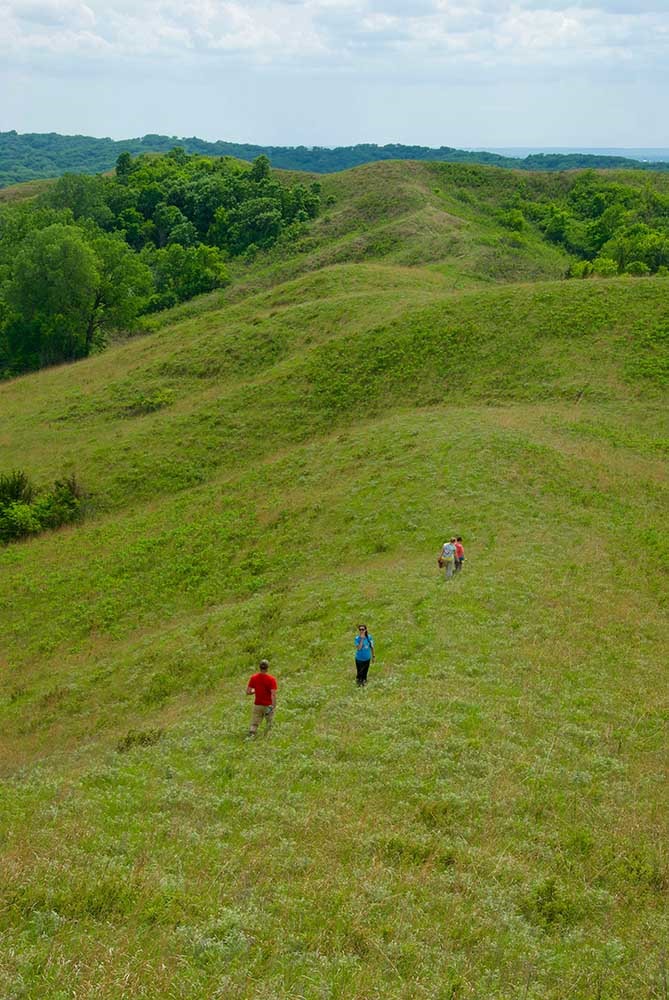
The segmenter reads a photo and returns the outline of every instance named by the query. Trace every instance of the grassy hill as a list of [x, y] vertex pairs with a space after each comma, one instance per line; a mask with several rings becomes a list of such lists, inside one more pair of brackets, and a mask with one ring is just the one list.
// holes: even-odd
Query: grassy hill
[[[668, 278], [561, 281], [569, 258], [531, 233], [509, 233], [497, 218], [498, 186], [517, 184], [516, 174], [494, 175], [473, 191], [450, 168], [383, 163], [323, 179], [328, 208], [299, 246], [236, 264], [231, 287], [155, 318], [151, 332], [87, 360], [0, 385], [1, 468], [24, 468], [40, 483], [73, 470], [90, 493], [83, 523], [0, 550], [0, 995], [15, 998], [440, 998], [660, 998], [666, 995], [667, 855], [667, 480]], [[246, 744], [245, 681], [261, 656], [268, 656], [280, 683], [279, 712], [272, 738]], [[365, 619], [379, 647], [368, 689], [353, 686], [352, 634]], [[461, 577], [446, 585], [434, 565], [442, 540], [457, 530], [465, 539], [467, 562]]]

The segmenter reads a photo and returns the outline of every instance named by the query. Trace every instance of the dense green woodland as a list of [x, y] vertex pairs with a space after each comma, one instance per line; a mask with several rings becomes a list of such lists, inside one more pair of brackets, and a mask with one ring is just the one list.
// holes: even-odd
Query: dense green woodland
[[82, 136], [64, 136], [56, 133], [24, 134], [11, 131], [0, 134], [0, 187], [32, 179], [54, 177], [66, 172], [95, 173], [111, 169], [121, 151], [137, 155], [149, 152], [166, 153], [177, 143], [189, 153], [211, 156], [229, 156], [250, 161], [263, 154], [269, 156], [274, 167], [323, 173], [336, 172], [366, 163], [394, 159], [475, 163], [533, 171], [591, 168], [618, 168], [669, 171], [669, 163], [647, 163], [619, 156], [584, 154], [531, 154], [521, 159], [484, 151], [471, 151], [443, 146], [438, 148], [397, 144], [378, 145], [369, 143], [335, 148], [298, 146], [294, 147], [266, 146], [220, 141], [208, 142], [196, 137], [180, 138], [151, 134], [138, 138], [116, 141], [111, 139]]
[[655, 189], [649, 184], [639, 187], [608, 178], [606, 174], [587, 171], [570, 178], [563, 197], [551, 200], [528, 197], [521, 188], [507, 200], [506, 209], [499, 220], [510, 229], [520, 231], [528, 224], [536, 225], [548, 241], [560, 245], [578, 259], [567, 271], [568, 277], [609, 276], [625, 273], [637, 276], [669, 272], [669, 194]]
[[273, 179], [267, 157], [259, 157], [250, 168], [226, 158], [190, 157], [178, 147], [163, 157], [120, 155], [114, 177], [66, 174], [37, 199], [6, 207], [0, 216], [0, 377], [86, 356], [103, 344], [110, 332], [129, 328], [140, 314], [159, 310], [224, 285], [228, 279], [226, 261], [244, 254], [248, 258], [282, 240], [290, 242], [319, 211], [319, 184], [286, 186]]

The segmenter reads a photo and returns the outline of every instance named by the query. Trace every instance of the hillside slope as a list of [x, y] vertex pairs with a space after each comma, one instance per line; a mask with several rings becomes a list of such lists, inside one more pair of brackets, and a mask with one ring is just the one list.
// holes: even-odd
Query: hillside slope
[[[90, 493], [88, 517], [79, 525], [0, 550], [0, 841], [2, 852], [0, 995], [25, 998], [465, 998], [662, 997], [669, 875], [666, 787], [669, 702], [666, 683], [668, 538], [667, 279], [564, 282], [561, 252], [524, 241], [506, 244], [491, 211], [457, 204], [428, 168], [392, 164], [327, 179], [335, 202], [300, 250], [240, 265], [231, 288], [158, 319], [154, 332], [87, 360], [0, 385], [2, 468], [22, 467], [41, 482], [73, 470]], [[272, 738], [245, 744], [245, 681], [261, 656], [268, 656], [280, 682], [279, 712]], [[367, 620], [379, 650], [366, 690], [353, 687], [352, 634], [359, 620]], [[462, 576], [447, 585], [434, 566], [438, 547], [455, 530], [465, 538], [467, 561]]]

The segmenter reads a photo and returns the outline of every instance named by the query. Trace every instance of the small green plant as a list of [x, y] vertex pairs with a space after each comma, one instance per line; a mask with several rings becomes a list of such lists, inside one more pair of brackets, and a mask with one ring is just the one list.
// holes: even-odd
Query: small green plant
[[160, 728], [153, 728], [144, 730], [129, 730], [125, 736], [118, 740], [116, 747], [117, 753], [124, 753], [135, 748], [153, 746], [161, 740], [164, 734], [164, 730]]
[[524, 916], [531, 922], [538, 924], [548, 930], [561, 926], [571, 926], [576, 923], [580, 915], [580, 908], [577, 902], [566, 891], [555, 877], [548, 877], [537, 883], [526, 898], [521, 908]]
[[152, 413], [171, 405], [174, 399], [174, 392], [168, 389], [160, 388], [145, 393], [140, 392], [133, 398], [124, 403], [121, 409], [122, 414], [131, 417], [136, 416], [140, 416]]

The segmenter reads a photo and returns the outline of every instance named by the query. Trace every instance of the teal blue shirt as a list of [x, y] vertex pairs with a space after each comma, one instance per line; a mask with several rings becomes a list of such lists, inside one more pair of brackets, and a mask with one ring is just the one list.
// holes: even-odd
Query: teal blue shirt
[[355, 636], [356, 659], [362, 661], [368, 661], [372, 659], [373, 641], [372, 635], [360, 637], [359, 634]]

